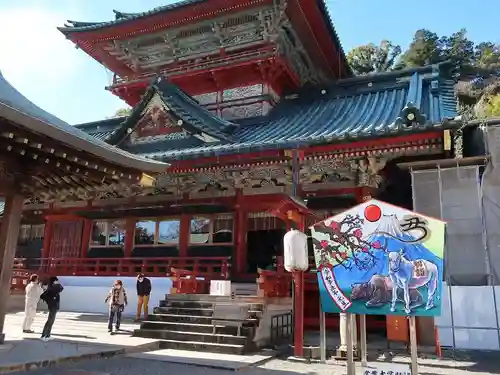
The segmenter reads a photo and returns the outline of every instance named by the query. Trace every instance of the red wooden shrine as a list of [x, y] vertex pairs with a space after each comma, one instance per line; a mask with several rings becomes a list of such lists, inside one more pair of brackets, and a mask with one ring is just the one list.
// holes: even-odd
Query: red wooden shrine
[[[107, 89], [134, 107], [129, 116], [76, 125], [91, 136], [145, 158], [164, 160], [171, 165], [153, 188], [138, 189], [134, 187], [94, 194], [81, 190], [53, 199], [27, 202], [18, 248], [17, 276], [30, 269], [46, 275], [131, 276], [141, 272], [150, 276], [172, 276], [177, 293], [207, 292], [209, 279], [231, 279], [234, 283], [255, 282], [263, 296], [290, 294], [291, 275], [284, 272], [281, 259], [283, 233], [293, 225], [305, 230], [313, 223], [375, 196], [398, 205], [411, 205], [411, 198], [404, 195], [410, 186], [397, 164], [431, 158], [447, 158], [450, 150], [449, 119], [454, 116], [452, 72], [447, 64], [410, 70], [354, 78], [322, 0], [297, 0], [287, 1], [207, 0], [181, 3], [135, 14], [115, 11], [115, 21], [98, 23], [70, 22], [59, 30], [74, 44], [115, 74], [112, 84]], [[306, 274], [305, 326], [318, 327], [319, 297], [315, 271]], [[385, 328], [385, 319], [368, 318], [368, 329]], [[337, 326], [337, 316], [327, 316], [327, 325]]]

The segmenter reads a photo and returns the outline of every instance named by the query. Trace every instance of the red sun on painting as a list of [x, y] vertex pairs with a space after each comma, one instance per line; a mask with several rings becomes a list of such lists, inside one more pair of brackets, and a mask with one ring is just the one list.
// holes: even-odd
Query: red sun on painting
[[382, 213], [380, 207], [374, 204], [371, 204], [366, 207], [364, 211], [364, 218], [370, 222], [374, 222], [378, 221], [381, 217]]

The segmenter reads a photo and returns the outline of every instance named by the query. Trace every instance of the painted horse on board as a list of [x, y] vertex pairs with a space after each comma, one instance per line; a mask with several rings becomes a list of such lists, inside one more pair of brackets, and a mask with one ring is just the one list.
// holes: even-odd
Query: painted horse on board
[[439, 274], [437, 266], [432, 262], [422, 259], [411, 261], [405, 258], [403, 249], [398, 252], [389, 252], [388, 256], [389, 262], [389, 276], [393, 285], [392, 290], [391, 311], [395, 312], [398, 293], [398, 289], [402, 288], [404, 296], [405, 313], [410, 314], [412, 306], [411, 305], [410, 290], [424, 286], [427, 286], [428, 292], [428, 297], [426, 305], [426, 310], [432, 309], [435, 305], [434, 300], [438, 284]]

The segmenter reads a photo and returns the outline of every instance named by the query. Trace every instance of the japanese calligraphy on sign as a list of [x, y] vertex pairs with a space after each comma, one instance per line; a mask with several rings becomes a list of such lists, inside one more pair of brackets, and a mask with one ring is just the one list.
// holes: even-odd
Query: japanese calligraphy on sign
[[411, 371], [409, 370], [405, 371], [381, 370], [374, 369], [374, 370], [369, 369], [371, 370], [364, 370], [363, 374], [366, 375], [411, 375]]
[[323, 312], [348, 312], [359, 314], [431, 316], [439, 316], [441, 311], [441, 293], [442, 285], [445, 226], [444, 222], [395, 206], [376, 200], [370, 200], [316, 224], [311, 229]]

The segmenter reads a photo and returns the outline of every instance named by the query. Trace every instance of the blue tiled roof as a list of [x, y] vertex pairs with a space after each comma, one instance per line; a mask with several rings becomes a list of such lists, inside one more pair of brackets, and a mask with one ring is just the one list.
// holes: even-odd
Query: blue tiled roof
[[[295, 147], [332, 142], [343, 142], [381, 136], [403, 134], [440, 128], [450, 119], [456, 116], [455, 105], [453, 94], [453, 81], [449, 76], [445, 64], [410, 70], [358, 77], [338, 81], [329, 87], [309, 89], [297, 93], [294, 99], [283, 99], [268, 116], [244, 120], [232, 132], [233, 141], [207, 144], [191, 140], [169, 141], [144, 145], [134, 151], [148, 157], [160, 159], [179, 159], [263, 150]], [[408, 124], [407, 115], [412, 111], [414, 119], [412, 123]], [[193, 107], [193, 111], [199, 110]]]

